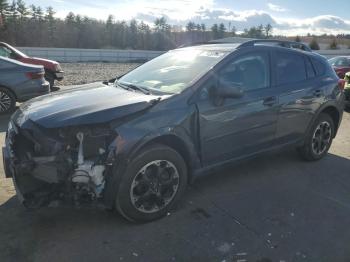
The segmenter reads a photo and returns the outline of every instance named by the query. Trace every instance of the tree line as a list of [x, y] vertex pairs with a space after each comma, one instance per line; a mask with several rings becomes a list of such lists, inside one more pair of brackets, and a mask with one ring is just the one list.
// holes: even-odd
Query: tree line
[[[75, 48], [107, 48], [153, 50], [168, 50], [176, 47], [193, 43], [205, 42], [226, 37], [237, 36], [260, 39], [273, 37], [273, 27], [270, 24], [254, 26], [243, 30], [239, 35], [235, 26], [230, 22], [226, 25], [223, 23], [218, 23], [208, 27], [205, 23], [198, 24], [192, 21], [188, 22], [186, 26], [174, 25], [170, 25], [167, 21], [165, 17], [158, 18], [152, 23], [147, 23], [143, 21], [138, 21], [134, 19], [130, 21], [120, 21], [112, 15], [107, 16], [105, 21], [99, 20], [71, 12], [63, 19], [55, 17], [55, 10], [51, 7], [43, 8], [39, 6], [32, 5], [28, 6], [23, 0], [13, 0], [11, 3], [6, 0], [0, 0], [0, 40], [18, 46], [52, 47]], [[319, 39], [331, 39], [328, 49], [337, 49], [340, 43], [339, 40], [349, 43], [350, 35], [338, 35], [336, 36], [324, 35], [317, 37], [308, 33], [307, 38], [311, 48], [316, 50], [320, 48], [318, 42]], [[276, 38], [283, 39], [286, 37], [280, 36], [274, 36]], [[295, 41], [301, 41], [301, 37], [296, 37]]]
[[[236, 28], [229, 23], [228, 26], [222, 23], [218, 24], [214, 24], [210, 27], [204, 24], [197, 24], [191, 21], [187, 23], [186, 27], [175, 25], [169, 25], [165, 17], [158, 18], [151, 24], [141, 21], [137, 21], [134, 19], [130, 21], [120, 21], [112, 15], [108, 16], [105, 21], [99, 20], [71, 12], [63, 19], [55, 18], [55, 10], [51, 7], [43, 8], [39, 6], [32, 5], [28, 6], [23, 0], [15, 0], [10, 3], [6, 0], [0, 0], [0, 40], [18, 46], [54, 47], [75, 48], [107, 48], [130, 49], [155, 50], [166, 50], [191, 43], [204, 42], [225, 37], [236, 36]], [[272, 26], [268, 24], [245, 29], [241, 35], [245, 37], [262, 38], [269, 38], [272, 34]]]

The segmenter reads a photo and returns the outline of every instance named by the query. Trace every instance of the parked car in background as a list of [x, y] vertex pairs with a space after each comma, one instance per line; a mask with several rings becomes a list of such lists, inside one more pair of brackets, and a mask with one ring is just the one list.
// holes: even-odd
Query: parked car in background
[[126, 218], [132, 221], [150, 221], [166, 215], [184, 192], [187, 184], [200, 175], [228, 163], [287, 146], [295, 147], [304, 159], [310, 161], [320, 160], [327, 154], [341, 122], [344, 104], [344, 95], [337, 76], [325, 58], [308, 51], [296, 50], [292, 47], [271, 46], [268, 39], [266, 43], [254, 41], [241, 44], [218, 44], [189, 47], [170, 51], [142, 65], [118, 79], [112, 84], [95, 83], [33, 99], [23, 104], [12, 117], [8, 129], [3, 154], [6, 177], [12, 177], [20, 200], [25, 206], [33, 208], [68, 201], [78, 206], [102, 202], [108, 209], [115, 209]]
[[346, 102], [346, 106], [349, 110], [350, 106], [350, 72], [348, 72], [345, 74], [344, 81], [344, 91]]
[[41, 58], [31, 57], [28, 56], [17, 49], [4, 42], [0, 42], [0, 56], [5, 57], [6, 57], [17, 60], [24, 63], [37, 65], [41, 65], [44, 67], [45, 71], [45, 79], [49, 82], [51, 90], [53, 90], [55, 80], [61, 81], [62, 80], [64, 76], [64, 72], [61, 67], [59, 63], [55, 61]]
[[344, 79], [346, 73], [349, 72], [350, 72], [350, 56], [337, 56], [339, 57], [335, 57], [328, 60], [337, 74], [339, 78]]
[[16, 101], [21, 102], [25, 101], [34, 97], [49, 93], [50, 89], [49, 83], [44, 79], [45, 72], [43, 66], [33, 65], [23, 63], [18, 61], [3, 57], [0, 57], [0, 114], [7, 113], [13, 111], [16, 105]]

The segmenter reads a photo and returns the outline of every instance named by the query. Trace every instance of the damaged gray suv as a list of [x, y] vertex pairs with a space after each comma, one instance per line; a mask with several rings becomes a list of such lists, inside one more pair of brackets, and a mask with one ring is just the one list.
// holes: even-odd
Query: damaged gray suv
[[311, 161], [320, 159], [326, 155], [336, 134], [342, 118], [344, 99], [337, 75], [324, 58], [305, 49], [295, 49], [289, 42], [271, 41], [251, 41], [240, 45], [228, 44], [218, 44], [187, 47], [171, 51], [143, 65], [110, 83], [94, 83], [37, 98], [21, 105], [11, 118], [6, 137], [6, 145], [3, 149], [4, 165], [7, 177], [12, 177], [20, 199], [27, 208], [36, 208], [56, 203], [71, 203], [78, 206], [102, 204], [109, 209], [115, 209], [130, 221], [150, 221], [165, 216], [179, 199], [189, 182], [213, 168], [254, 155], [287, 146], [295, 146], [303, 158]]

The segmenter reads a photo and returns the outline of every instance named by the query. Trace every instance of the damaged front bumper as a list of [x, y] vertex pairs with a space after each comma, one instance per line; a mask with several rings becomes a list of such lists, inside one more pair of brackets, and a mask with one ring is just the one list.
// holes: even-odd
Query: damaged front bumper
[[6, 137], [5, 143], [5, 147], [2, 148], [3, 161], [3, 165], [5, 173], [5, 177], [7, 178], [11, 178], [13, 179], [13, 183], [16, 191], [16, 194], [21, 204], [24, 204], [24, 200], [25, 201], [23, 196], [17, 185], [15, 171], [13, 163], [14, 159], [13, 153], [11, 151], [9, 143], [8, 145], [8, 140]]
[[2, 149], [3, 157], [3, 164], [6, 178], [13, 178], [14, 184], [18, 198], [23, 205], [29, 208], [35, 208], [60, 203], [77, 205], [98, 203], [103, 197], [107, 171], [111, 164], [109, 161], [107, 164], [108, 154], [106, 146], [111, 138], [105, 133], [96, 133], [81, 129], [84, 131], [78, 131], [79, 139], [71, 136], [63, 139], [47, 133], [49, 132], [37, 126], [33, 125], [28, 129], [22, 129], [16, 126], [12, 119], [6, 134], [5, 145]]

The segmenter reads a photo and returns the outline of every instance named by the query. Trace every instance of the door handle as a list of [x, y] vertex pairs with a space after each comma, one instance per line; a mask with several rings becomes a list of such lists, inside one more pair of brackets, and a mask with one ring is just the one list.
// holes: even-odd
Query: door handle
[[320, 90], [315, 90], [314, 92], [314, 96], [317, 97], [321, 97], [322, 95], [322, 91]]
[[269, 97], [265, 99], [264, 98], [263, 105], [268, 106], [272, 106], [276, 104], [277, 104], [277, 99], [274, 95], [273, 97]]

